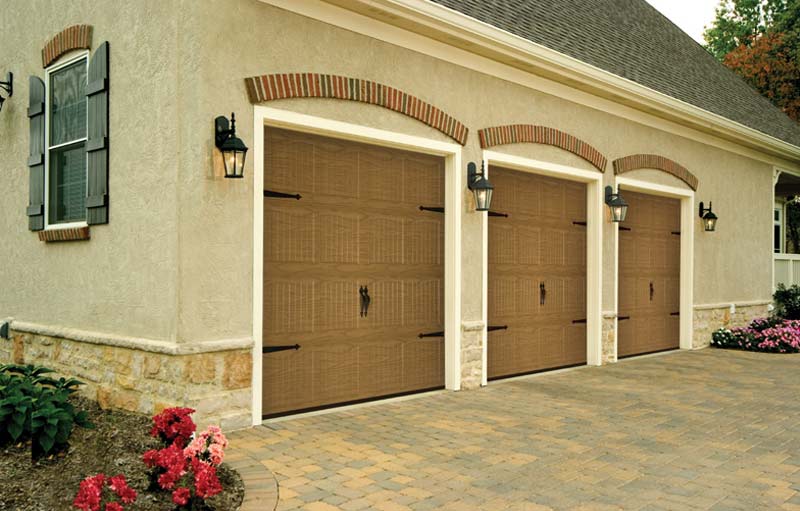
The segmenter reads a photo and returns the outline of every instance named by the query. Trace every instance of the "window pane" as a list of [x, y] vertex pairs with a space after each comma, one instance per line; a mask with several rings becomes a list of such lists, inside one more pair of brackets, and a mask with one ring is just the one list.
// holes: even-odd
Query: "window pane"
[[774, 228], [774, 252], [776, 253], [780, 253], [781, 251], [781, 228], [779, 225], [775, 225]]
[[87, 76], [86, 61], [82, 60], [50, 74], [50, 145], [53, 146], [72, 141], [81, 139], [86, 137], [86, 111], [87, 101], [85, 95]]
[[80, 221], [85, 219], [86, 173], [86, 156], [84, 143], [79, 143], [50, 151], [49, 194], [49, 223], [53, 224], [58, 223]]

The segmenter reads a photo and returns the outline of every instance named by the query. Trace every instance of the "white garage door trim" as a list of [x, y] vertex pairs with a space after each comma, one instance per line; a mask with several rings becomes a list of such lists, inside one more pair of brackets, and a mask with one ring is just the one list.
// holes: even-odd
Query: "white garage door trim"
[[[494, 151], [483, 151], [483, 161], [487, 171], [493, 165], [558, 178], [586, 183], [587, 189], [587, 365], [601, 365], [602, 315], [601, 311], [602, 291], [602, 229], [604, 220], [602, 187], [603, 174], [596, 171], [589, 171], [562, 165], [525, 158]], [[482, 385], [488, 385], [487, 344], [488, 304], [488, 215], [484, 215], [482, 227], [483, 231], [482, 254], [482, 304], [483, 338]], [[499, 194], [503, 190], [494, 190]]]
[[253, 160], [254, 164], [253, 209], [253, 339], [252, 424], [257, 425], [262, 422], [262, 382], [263, 270], [263, 191], [264, 169], [264, 132], [266, 127], [277, 127], [354, 141], [436, 155], [445, 157], [445, 388], [452, 390], [460, 390], [461, 310], [461, 248], [462, 182], [461, 145], [438, 141], [269, 107], [255, 106], [253, 130]]
[[[681, 207], [680, 282], [680, 349], [692, 349], [693, 339], [693, 282], [695, 207], [695, 193], [691, 190], [665, 185], [657, 184], [625, 177], [616, 177], [616, 186], [626, 190], [679, 199]], [[619, 276], [619, 224], [614, 224], [614, 310], [618, 312]], [[617, 359], [617, 346], [618, 336], [615, 335], [614, 358]], [[617, 320], [615, 315], [615, 322], [614, 329], [617, 333]]]

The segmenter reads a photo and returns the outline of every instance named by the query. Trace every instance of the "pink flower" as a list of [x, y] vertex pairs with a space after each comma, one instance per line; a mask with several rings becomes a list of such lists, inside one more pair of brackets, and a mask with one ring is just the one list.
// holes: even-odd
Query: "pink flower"
[[115, 502], [108, 502], [110, 503], [106, 504], [105, 511], [124, 511], [122, 506], [119, 503]]

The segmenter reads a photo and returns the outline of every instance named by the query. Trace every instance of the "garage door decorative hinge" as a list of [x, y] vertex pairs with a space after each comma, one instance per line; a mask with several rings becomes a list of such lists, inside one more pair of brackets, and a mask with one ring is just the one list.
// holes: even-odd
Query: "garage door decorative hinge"
[[437, 207], [419, 206], [419, 210], [422, 211], [427, 211], [440, 213], [444, 213], [445, 210], [444, 207]]
[[572, 223], [573, 225], [586, 226], [587, 224], [587, 222], [585, 221], [573, 221]]
[[420, 333], [418, 336], [418, 338], [439, 337], [444, 337], [444, 331], [436, 331], [438, 332]]
[[630, 316], [618, 316], [618, 321], [630, 320]]
[[672, 236], [673, 235], [677, 235], [680, 236], [681, 234], [681, 232], [679, 231], [671, 231]]
[[587, 321], [587, 319], [575, 319], [577, 320], [572, 320], [572, 324], [585, 324]]
[[622, 231], [631, 231], [631, 229], [632, 228], [628, 227], [619, 226], [619, 230]]
[[679, 316], [680, 314], [680, 312], [674, 312], [670, 313], [670, 316]]
[[489, 332], [501, 330], [507, 330], [509, 326], [505, 325], [501, 325], [503, 326], [488, 326], [487, 328], [487, 332]]
[[273, 346], [264, 346], [262, 349], [262, 353], [264, 354], [277, 352], [291, 350], [299, 350], [301, 346], [298, 344], [293, 345]]
[[299, 200], [303, 197], [299, 194], [293, 194], [275, 191], [269, 190], [264, 190], [264, 198], [290, 198]]
[[508, 215], [510, 214], [506, 213], [492, 211], [488, 211], [488, 216], [493, 217], [502, 217], [506, 218], [510, 216]]

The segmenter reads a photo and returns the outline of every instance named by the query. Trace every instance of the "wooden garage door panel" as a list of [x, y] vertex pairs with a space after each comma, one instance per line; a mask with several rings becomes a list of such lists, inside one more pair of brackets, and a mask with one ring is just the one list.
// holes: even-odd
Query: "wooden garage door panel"
[[586, 316], [586, 230], [580, 223], [586, 220], [586, 185], [506, 169], [491, 167], [489, 173], [496, 189], [492, 209], [509, 215], [489, 218], [489, 245], [488, 316], [490, 326], [507, 326], [507, 330], [495, 330], [488, 333], [488, 370], [490, 378], [494, 378], [583, 363], [586, 359], [586, 330], [583, 322]]
[[621, 226], [619, 237], [619, 314], [621, 318], [630, 317], [618, 320], [618, 355], [621, 357], [677, 348], [679, 344], [679, 317], [673, 314], [679, 311], [680, 234], [680, 204], [678, 200], [625, 191], [624, 195], [629, 204], [628, 216]]
[[[265, 347], [302, 346], [298, 349], [264, 353], [263, 411], [268, 415], [443, 386], [444, 381], [443, 336], [419, 338], [419, 334], [442, 332], [444, 312], [443, 272], [444, 256], [443, 214], [419, 210], [419, 205], [443, 207], [444, 165], [440, 158], [270, 128], [265, 134], [265, 189], [302, 195], [302, 199], [266, 198], [264, 210], [264, 314], [263, 341]], [[411, 192], [397, 185], [398, 170], [421, 187]], [[361, 288], [368, 289], [370, 301], [367, 313], [363, 314]]]

